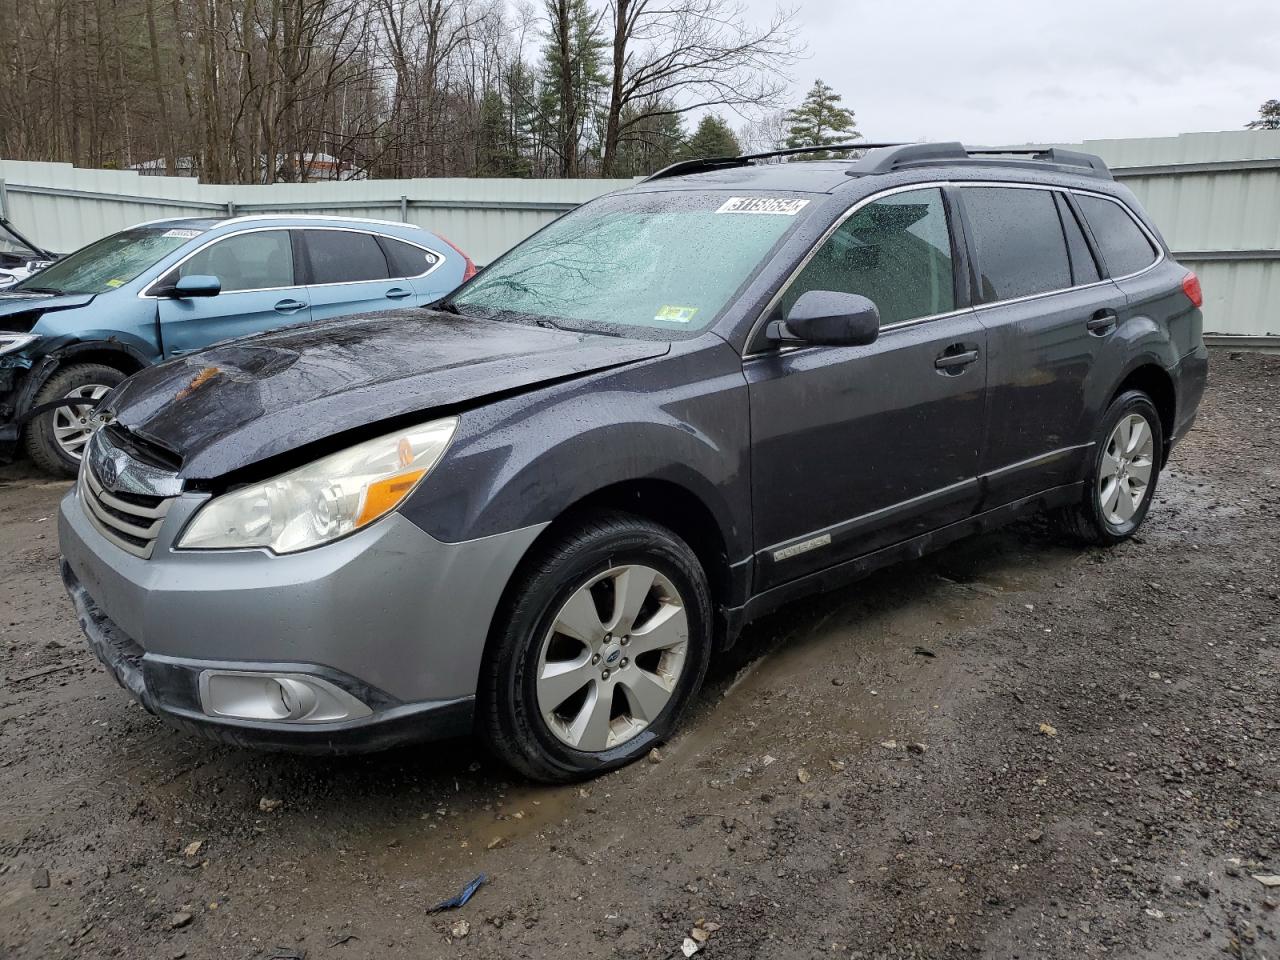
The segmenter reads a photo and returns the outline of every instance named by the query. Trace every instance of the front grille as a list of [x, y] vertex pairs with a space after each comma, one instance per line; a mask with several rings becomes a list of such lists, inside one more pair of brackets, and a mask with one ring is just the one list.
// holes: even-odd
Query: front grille
[[159, 531], [173, 498], [169, 498], [131, 493], [114, 493], [106, 491], [97, 477], [91, 462], [86, 459], [80, 471], [79, 493], [86, 515], [98, 531], [114, 544], [132, 555], [145, 559], [150, 557]]

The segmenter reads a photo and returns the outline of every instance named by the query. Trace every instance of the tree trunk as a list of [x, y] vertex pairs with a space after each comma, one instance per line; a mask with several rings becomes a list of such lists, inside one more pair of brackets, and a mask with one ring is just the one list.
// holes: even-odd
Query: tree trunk
[[628, 25], [631, 0], [614, 0], [614, 31], [612, 49], [611, 88], [603, 147], [601, 176], [608, 177], [615, 175], [620, 137], [624, 77], [628, 39]]

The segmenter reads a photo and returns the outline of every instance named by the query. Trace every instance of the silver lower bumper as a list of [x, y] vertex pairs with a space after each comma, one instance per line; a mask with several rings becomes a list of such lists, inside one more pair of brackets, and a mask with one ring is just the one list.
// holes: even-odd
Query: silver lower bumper
[[469, 542], [449, 544], [438, 541], [396, 513], [341, 541], [298, 554], [277, 557], [265, 551], [175, 551], [171, 545], [203, 497], [179, 496], [168, 512], [150, 560], [135, 557], [109, 542], [87, 519], [74, 489], [62, 502], [59, 518], [61, 548], [67, 568], [101, 615], [134, 644], [148, 662], [252, 663], [316, 664], [373, 687], [400, 704], [449, 701], [474, 696], [485, 642], [501, 593], [542, 525]]

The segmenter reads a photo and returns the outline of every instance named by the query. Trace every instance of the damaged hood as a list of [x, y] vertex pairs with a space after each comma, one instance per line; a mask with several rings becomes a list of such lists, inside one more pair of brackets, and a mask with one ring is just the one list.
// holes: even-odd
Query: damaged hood
[[48, 294], [30, 291], [11, 290], [0, 290], [0, 317], [35, 311], [42, 313], [85, 306], [94, 300], [95, 294]]
[[181, 458], [184, 479], [209, 479], [336, 434], [392, 418], [431, 411], [663, 355], [670, 349], [667, 343], [572, 332], [423, 311], [403, 312], [335, 320], [237, 340], [145, 370], [128, 379], [105, 403], [105, 416], [140, 437]]

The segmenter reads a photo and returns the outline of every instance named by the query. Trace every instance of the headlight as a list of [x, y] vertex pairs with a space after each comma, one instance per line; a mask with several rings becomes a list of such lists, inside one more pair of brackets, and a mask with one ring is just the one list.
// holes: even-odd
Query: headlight
[[[21, 349], [38, 338], [38, 335], [29, 334], [0, 333], [0, 355], [15, 352]], [[0, 286], [4, 285], [0, 282]]]
[[446, 418], [367, 441], [269, 480], [217, 497], [201, 508], [178, 540], [179, 548], [214, 549], [265, 547], [281, 555], [324, 544], [366, 526], [394, 509], [421, 481], [442, 456], [457, 426], [456, 418]]

